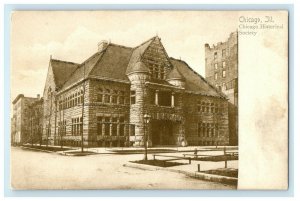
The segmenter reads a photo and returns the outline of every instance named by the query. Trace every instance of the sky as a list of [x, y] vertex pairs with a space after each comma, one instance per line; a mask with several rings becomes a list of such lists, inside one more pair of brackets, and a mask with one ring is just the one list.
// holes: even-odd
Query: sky
[[15, 11], [11, 16], [11, 39], [10, 43], [11, 53], [11, 64], [10, 68], [11, 72], [10, 76], [11, 80], [11, 102], [19, 93], [29, 97], [35, 97], [40, 93], [42, 97], [49, 63], [50, 55], [55, 59], [81, 63], [97, 51], [97, 45], [101, 40], [106, 40], [116, 44], [132, 47], [136, 46], [156, 35], [160, 37], [163, 44], [169, 56], [186, 61], [194, 70], [204, 76], [205, 71], [204, 44], [208, 43], [211, 45], [222, 41], [226, 41], [230, 33], [237, 30], [238, 22], [238, 12], [226, 11]]

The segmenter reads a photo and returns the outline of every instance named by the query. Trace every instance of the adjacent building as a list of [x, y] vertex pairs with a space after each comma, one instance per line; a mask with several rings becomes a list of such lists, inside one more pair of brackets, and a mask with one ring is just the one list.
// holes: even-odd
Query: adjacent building
[[[79, 146], [83, 142], [85, 146], [143, 146], [146, 141], [149, 146], [160, 146], [171, 145], [175, 146], [198, 145], [229, 145], [228, 97], [221, 91], [217, 89], [207, 81], [212, 79], [211, 73], [214, 79], [214, 72], [209, 72], [207, 80], [198, 74], [185, 62], [168, 56], [160, 38], [156, 36], [135, 47], [128, 47], [103, 41], [98, 44], [98, 51], [89, 58], [81, 63], [76, 63], [50, 58], [47, 76], [43, 94], [43, 143], [47, 144]], [[144, 119], [145, 115], [150, 116], [149, 124]], [[231, 72], [227, 71], [224, 76], [229, 76]], [[223, 82], [218, 82], [218, 84], [223, 86]], [[226, 68], [232, 64], [228, 62]], [[229, 47], [228, 51], [232, 51]]]
[[29, 106], [30, 113], [29, 118], [29, 122], [30, 122], [29, 126], [30, 132], [30, 138], [29, 143], [35, 143], [42, 144], [42, 140], [43, 122], [43, 98], [39, 98], [38, 96], [38, 100], [35, 101], [31, 104]]
[[35, 102], [39, 100], [39, 94], [37, 98], [30, 97], [26, 97], [22, 94], [20, 94], [14, 99], [13, 104], [13, 116], [11, 119], [11, 144], [16, 145], [17, 145], [29, 142], [31, 138], [30, 139], [31, 132], [30, 128], [31, 122], [31, 114], [30, 105]]
[[229, 99], [229, 108], [228, 106], [229, 122], [230, 144], [233, 145], [237, 145], [238, 141], [238, 33], [233, 31], [226, 42], [220, 42], [215, 45], [210, 46], [209, 44], [205, 44], [205, 79], [225, 94]]

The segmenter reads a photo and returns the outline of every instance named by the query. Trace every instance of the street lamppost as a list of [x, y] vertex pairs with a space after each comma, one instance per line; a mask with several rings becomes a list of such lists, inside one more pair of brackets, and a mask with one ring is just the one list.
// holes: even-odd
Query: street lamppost
[[145, 122], [144, 129], [144, 147], [145, 149], [144, 160], [147, 160], [147, 147], [148, 135], [146, 131], [146, 126], [147, 128], [150, 121], [151, 116], [148, 114], [146, 114], [142, 117], [144, 117], [144, 124]]

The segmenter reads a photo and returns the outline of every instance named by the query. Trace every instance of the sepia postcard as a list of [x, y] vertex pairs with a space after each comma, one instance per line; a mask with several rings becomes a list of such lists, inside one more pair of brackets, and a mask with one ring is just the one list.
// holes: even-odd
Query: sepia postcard
[[10, 147], [10, 180], [12, 190], [65, 189], [181, 189], [214, 190], [218, 189], [255, 190], [288, 190], [288, 11], [283, 10], [249, 11], [183, 11], [151, 10], [112, 11], [15, 11], [11, 13], [10, 32], [10, 116], [11, 120]]

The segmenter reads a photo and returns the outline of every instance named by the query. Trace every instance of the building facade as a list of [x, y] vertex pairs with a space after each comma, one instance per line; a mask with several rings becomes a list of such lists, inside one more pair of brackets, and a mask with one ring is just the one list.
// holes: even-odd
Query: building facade
[[30, 139], [31, 132], [30, 128], [31, 122], [31, 114], [30, 105], [34, 103], [35, 101], [39, 100], [39, 97], [35, 98], [31, 97], [26, 97], [22, 94], [20, 94], [14, 99], [13, 104], [13, 115], [11, 123], [11, 144], [16, 145], [17, 145], [29, 142], [31, 138]]
[[33, 143], [42, 144], [42, 140], [43, 122], [43, 98], [38, 97], [38, 99], [29, 105], [30, 114], [29, 116], [30, 126], [29, 124], [30, 134], [29, 143]]
[[209, 82], [225, 94], [226, 94], [229, 99], [228, 113], [229, 115], [229, 122], [230, 144], [233, 145], [237, 145], [238, 141], [238, 85], [238, 33], [233, 31], [230, 35], [227, 41], [217, 43], [217, 45], [213, 45], [205, 44], [205, 79]]
[[[103, 41], [98, 44], [98, 51], [88, 59], [79, 64], [50, 58], [47, 76], [43, 94], [43, 143], [47, 144], [79, 146], [82, 142], [85, 146], [101, 146], [105, 147], [122, 146], [143, 146], [146, 141], [149, 146], [162, 146], [169, 145], [176, 146], [199, 145], [229, 145], [228, 98], [188, 66], [186, 62], [169, 57], [159, 37], [156, 36], [136, 47], [127, 47]], [[146, 114], [151, 118], [147, 124], [144, 118]]]

